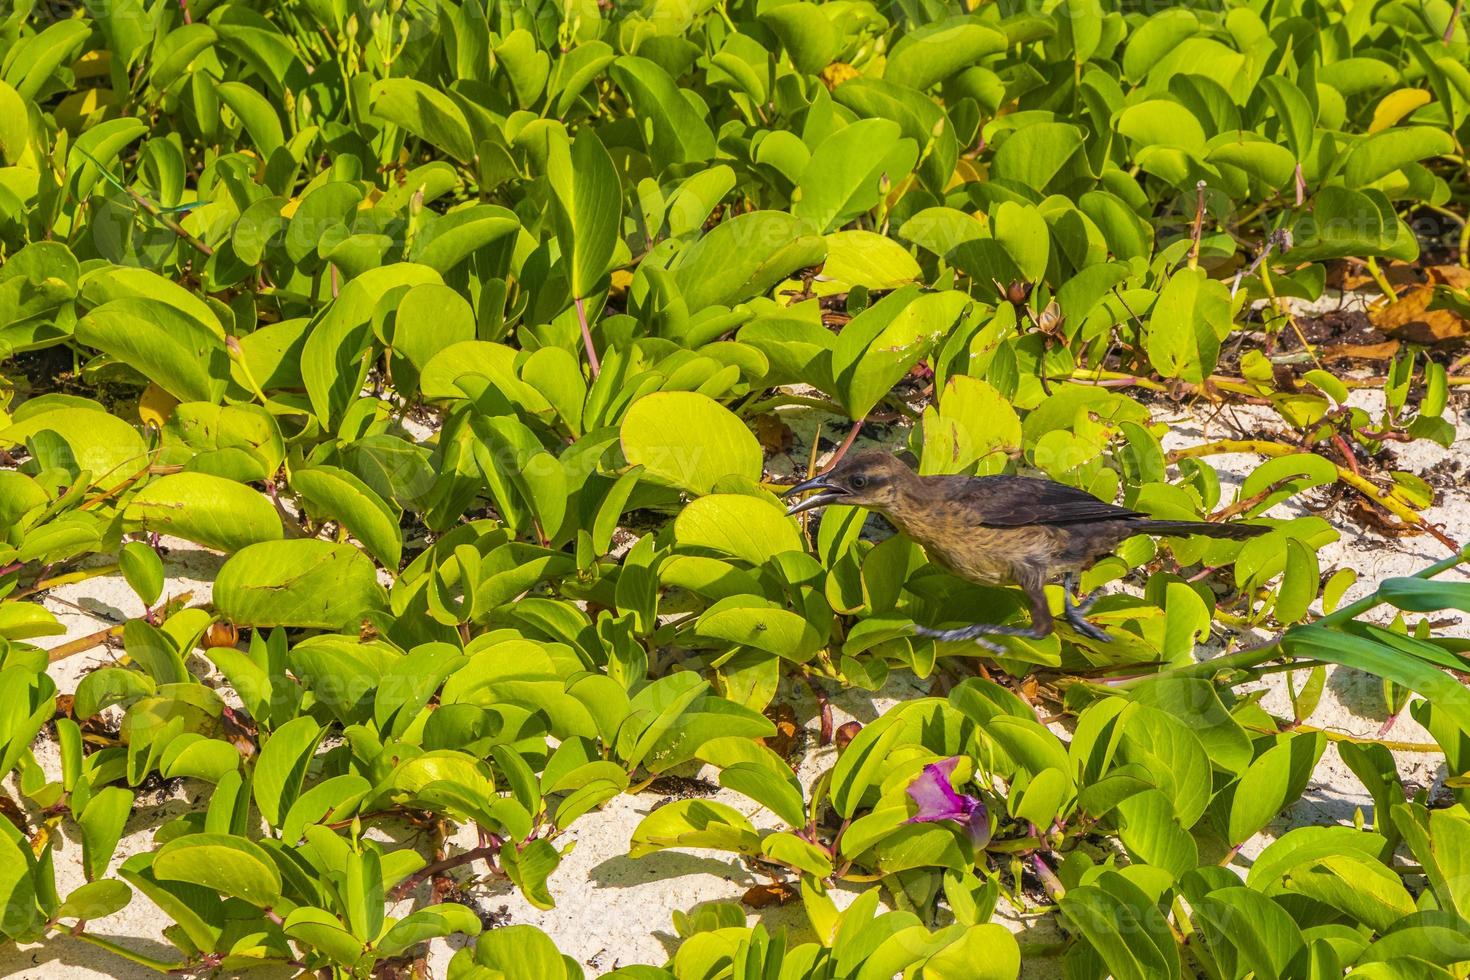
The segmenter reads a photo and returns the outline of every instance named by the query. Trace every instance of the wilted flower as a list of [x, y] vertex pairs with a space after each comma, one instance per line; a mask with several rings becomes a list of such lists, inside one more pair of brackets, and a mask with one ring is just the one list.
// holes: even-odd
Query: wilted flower
[[908, 794], [918, 806], [918, 812], [906, 822], [936, 822], [948, 820], [965, 825], [977, 850], [985, 846], [991, 837], [988, 810], [982, 800], [955, 791], [951, 784], [951, 778], [960, 757], [952, 757], [937, 763], [929, 764], [907, 789]]

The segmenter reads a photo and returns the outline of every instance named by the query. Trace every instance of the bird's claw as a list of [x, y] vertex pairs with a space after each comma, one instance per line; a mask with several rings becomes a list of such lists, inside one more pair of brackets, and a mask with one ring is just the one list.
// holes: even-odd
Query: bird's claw
[[938, 630], [916, 625], [913, 630], [916, 636], [950, 642], [970, 641], [993, 653], [1004, 655], [1009, 652], [1004, 646], [985, 638], [989, 636], [1010, 636], [1031, 639], [1041, 639], [1044, 634], [1033, 628], [1010, 627], [994, 624], [975, 624], [970, 626], [947, 630]]
[[1064, 616], [1074, 631], [1084, 637], [1099, 642], [1111, 642], [1112, 638], [1107, 632], [1096, 626], [1085, 618], [1102, 594], [1101, 590], [1096, 590], [1085, 596], [1079, 596], [1077, 603], [1072, 601], [1069, 592], [1076, 589], [1076, 578], [1069, 577], [1063, 591]]
[[1100, 642], [1111, 642], [1112, 638], [1110, 634], [1085, 619], [1080, 612], [1074, 616], [1069, 615], [1067, 619], [1074, 631], [1087, 638]]

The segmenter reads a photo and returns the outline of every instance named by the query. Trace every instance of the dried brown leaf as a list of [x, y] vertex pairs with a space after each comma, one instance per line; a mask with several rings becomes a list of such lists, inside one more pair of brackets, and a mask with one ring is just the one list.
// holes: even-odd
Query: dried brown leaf
[[1407, 342], [1431, 346], [1462, 344], [1470, 337], [1470, 321], [1451, 310], [1428, 308], [1435, 295], [1432, 286], [1420, 285], [1404, 291], [1397, 300], [1369, 313], [1375, 327], [1390, 337]]
[[791, 885], [785, 882], [772, 882], [767, 884], [759, 884], [751, 887], [743, 894], [741, 899], [742, 903], [752, 908], [764, 908], [775, 905], [783, 905], [799, 896], [797, 890]]

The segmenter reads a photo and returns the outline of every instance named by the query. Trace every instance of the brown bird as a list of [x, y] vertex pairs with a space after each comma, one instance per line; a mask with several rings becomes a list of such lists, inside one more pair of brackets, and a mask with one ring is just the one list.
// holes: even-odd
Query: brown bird
[[1055, 624], [1043, 588], [1048, 581], [1063, 580], [1065, 618], [1080, 634], [1099, 641], [1110, 640], [1108, 634], [1084, 619], [1097, 595], [1071, 600], [1080, 572], [1134, 534], [1242, 539], [1266, 533], [1272, 528], [1259, 525], [1160, 520], [1102, 501], [1086, 491], [1041, 478], [1009, 476], [918, 475], [898, 458], [881, 452], [867, 452], [843, 461], [832, 470], [789, 488], [784, 495], [811, 490], [820, 491], [791, 506], [786, 513], [795, 514], [837, 503], [873, 509], [923, 547], [931, 562], [964, 579], [984, 585], [1018, 584], [1028, 596], [1032, 620], [1029, 629], [984, 623], [945, 631], [916, 626], [916, 634], [943, 640], [972, 640], [998, 653], [1004, 649], [982, 638], [991, 634], [1039, 639], [1051, 633]]

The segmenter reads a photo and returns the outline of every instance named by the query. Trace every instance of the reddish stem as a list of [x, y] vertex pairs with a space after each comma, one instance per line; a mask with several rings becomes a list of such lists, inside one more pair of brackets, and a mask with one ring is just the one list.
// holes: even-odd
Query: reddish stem
[[852, 446], [866, 418], [861, 418], [855, 421], [849, 432], [823, 471], [828, 472], [835, 468]]
[[575, 300], [575, 307], [577, 312], [583, 340], [592, 376], [595, 380], [600, 375], [600, 362], [594, 345], [585, 311], [584, 300], [578, 296]]

